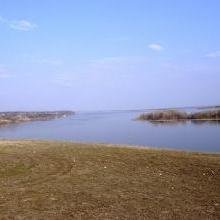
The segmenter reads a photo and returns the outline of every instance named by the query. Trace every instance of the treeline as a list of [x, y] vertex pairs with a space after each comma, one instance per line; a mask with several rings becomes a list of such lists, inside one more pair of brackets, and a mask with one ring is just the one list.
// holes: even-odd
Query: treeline
[[173, 110], [156, 111], [148, 113], [144, 113], [139, 116], [138, 118], [139, 120], [158, 121], [167, 121], [174, 120], [172, 121], [183, 120], [220, 120], [220, 109], [216, 109], [218, 110], [201, 111], [193, 113], [188, 113], [183, 111]]

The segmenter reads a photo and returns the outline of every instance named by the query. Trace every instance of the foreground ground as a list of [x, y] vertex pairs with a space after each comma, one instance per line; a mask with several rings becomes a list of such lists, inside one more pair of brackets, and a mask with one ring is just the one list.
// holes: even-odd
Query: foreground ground
[[0, 219], [188, 219], [220, 219], [220, 154], [203, 154], [146, 149], [87, 144], [77, 144], [62, 142], [24, 141], [0, 141]]

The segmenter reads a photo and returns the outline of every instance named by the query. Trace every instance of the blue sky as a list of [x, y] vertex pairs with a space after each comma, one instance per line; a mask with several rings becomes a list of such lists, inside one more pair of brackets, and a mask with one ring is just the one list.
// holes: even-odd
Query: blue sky
[[1, 102], [0, 111], [15, 110], [47, 110], [62, 109], [87, 110], [128, 109], [220, 104], [220, 10], [220, 0], [184, 0], [180, 1], [172, 0], [92, 0], [94, 1], [84, 0], [79, 1], [69, 0], [56, 1], [52, 0], [0, 0], [0, 98]]

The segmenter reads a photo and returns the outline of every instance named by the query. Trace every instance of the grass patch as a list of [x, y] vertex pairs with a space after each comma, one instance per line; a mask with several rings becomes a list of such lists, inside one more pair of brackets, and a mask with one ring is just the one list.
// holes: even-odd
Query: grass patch
[[[219, 183], [220, 179], [220, 154], [212, 154], [181, 152], [124, 147], [100, 144], [79, 144], [64, 142], [26, 141], [0, 141], [0, 149], [4, 153], [0, 154], [1, 167], [7, 168], [0, 176], [0, 219], [220, 219]], [[5, 171], [10, 174], [5, 176]]]
[[23, 175], [27, 173], [30, 169], [32, 167], [28, 166], [25, 166], [27, 165], [21, 163], [19, 164], [14, 164], [11, 166], [7, 164], [0, 164], [1, 165], [0, 170], [0, 178], [9, 177], [19, 175]]

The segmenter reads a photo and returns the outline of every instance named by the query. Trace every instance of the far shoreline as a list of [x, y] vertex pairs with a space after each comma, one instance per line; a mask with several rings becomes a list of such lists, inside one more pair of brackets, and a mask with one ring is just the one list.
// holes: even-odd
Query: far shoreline
[[167, 123], [171, 122], [175, 123], [182, 122], [189, 122], [187, 121], [196, 122], [220, 122], [220, 108], [214, 108], [210, 110], [201, 110], [193, 112], [188, 112], [176, 109], [160, 110], [152, 111], [140, 114], [136, 119], [142, 121], [156, 122]]
[[45, 121], [52, 120], [69, 116], [75, 114], [75, 112], [71, 111], [12, 111], [8, 112], [0, 112], [0, 127], [3, 126], [13, 124], [17, 124], [26, 122], [41, 121]]

